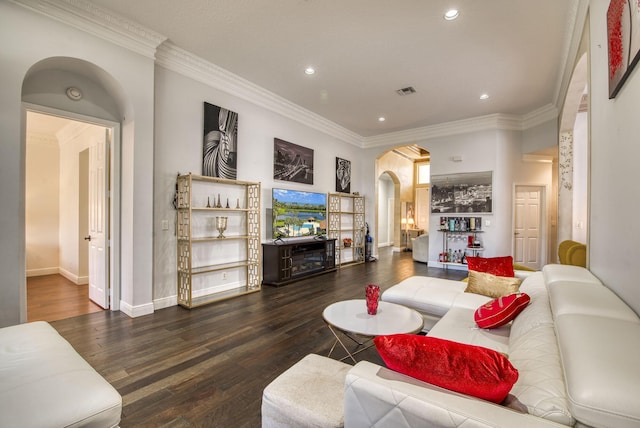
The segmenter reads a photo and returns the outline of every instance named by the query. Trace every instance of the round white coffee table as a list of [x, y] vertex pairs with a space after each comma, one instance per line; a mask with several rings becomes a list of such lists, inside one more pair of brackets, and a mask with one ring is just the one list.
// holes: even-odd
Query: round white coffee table
[[337, 333], [340, 332], [355, 342], [360, 346], [364, 346], [366, 341], [358, 341], [353, 335], [363, 336], [369, 340], [376, 336], [384, 335], [416, 333], [422, 330], [424, 323], [422, 316], [414, 310], [398, 304], [380, 301], [378, 307], [376, 316], [367, 314], [366, 302], [364, 299], [356, 299], [337, 302], [330, 305], [323, 310], [323, 318], [336, 339], [328, 355], [329, 357], [339, 342], [347, 354], [341, 361], [349, 357], [355, 362], [355, 355], [371, 347], [372, 343], [351, 353]]

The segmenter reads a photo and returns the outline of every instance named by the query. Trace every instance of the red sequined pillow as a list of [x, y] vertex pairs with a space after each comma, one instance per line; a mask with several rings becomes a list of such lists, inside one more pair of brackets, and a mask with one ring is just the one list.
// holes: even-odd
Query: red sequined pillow
[[404, 334], [378, 336], [374, 340], [377, 350], [389, 369], [444, 388], [497, 403], [501, 403], [507, 396], [513, 385], [518, 380], [518, 372], [504, 355], [494, 350], [433, 337]]
[[512, 256], [496, 257], [490, 258], [476, 257], [470, 256], [466, 258], [468, 265], [468, 269], [479, 272], [492, 274], [497, 276], [510, 277], [514, 277], [513, 260]]
[[500, 327], [515, 319], [518, 314], [524, 310], [530, 301], [530, 297], [524, 293], [519, 293], [506, 296], [500, 297], [485, 304], [478, 308], [474, 314], [474, 319], [478, 327], [487, 329]]

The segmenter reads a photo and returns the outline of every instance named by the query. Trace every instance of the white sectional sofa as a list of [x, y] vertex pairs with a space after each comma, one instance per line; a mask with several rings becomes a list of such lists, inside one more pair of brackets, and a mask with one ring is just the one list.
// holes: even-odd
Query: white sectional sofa
[[119, 393], [76, 352], [73, 348], [52, 326], [45, 322], [34, 322], [0, 328], [0, 427], [117, 427], [121, 419], [122, 399]]
[[466, 284], [453, 281], [413, 277], [384, 292], [382, 299], [413, 307], [423, 314], [431, 326], [428, 335], [486, 347], [508, 354], [510, 361], [519, 372], [519, 377], [510, 394], [527, 409], [523, 412], [439, 388], [368, 362], [360, 362], [347, 372], [344, 393], [344, 427], [559, 427], [566, 426], [612, 428], [640, 427], [640, 317], [586, 269], [568, 265], [550, 265], [524, 279], [520, 289], [531, 297], [531, 304], [510, 324], [494, 330], [477, 329], [473, 317], [474, 309], [491, 299], [463, 292]]

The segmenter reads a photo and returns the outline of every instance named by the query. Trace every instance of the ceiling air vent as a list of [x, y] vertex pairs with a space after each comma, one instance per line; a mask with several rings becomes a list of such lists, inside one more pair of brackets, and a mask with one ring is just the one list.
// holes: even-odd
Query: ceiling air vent
[[398, 95], [404, 96], [405, 95], [409, 95], [415, 93], [416, 93], [416, 89], [410, 86], [400, 89], [399, 89], [396, 91]]

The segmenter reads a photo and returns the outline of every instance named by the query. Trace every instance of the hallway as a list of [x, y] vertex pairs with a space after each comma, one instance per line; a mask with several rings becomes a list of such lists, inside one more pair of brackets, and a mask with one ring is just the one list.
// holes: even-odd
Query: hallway
[[60, 275], [54, 274], [27, 278], [27, 318], [28, 322], [37, 321], [55, 321], [95, 312], [99, 312], [104, 310], [88, 299], [88, 285], [77, 285]]

